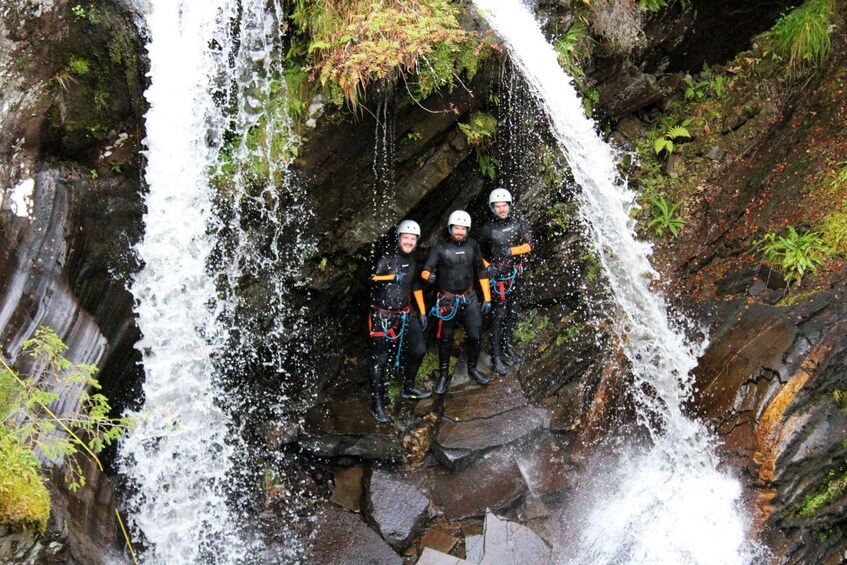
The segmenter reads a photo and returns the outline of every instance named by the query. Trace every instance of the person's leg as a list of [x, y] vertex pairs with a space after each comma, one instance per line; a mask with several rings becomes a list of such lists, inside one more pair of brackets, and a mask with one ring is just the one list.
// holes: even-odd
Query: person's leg
[[404, 348], [405, 352], [405, 375], [404, 384], [401, 395], [403, 398], [422, 399], [431, 396], [430, 392], [415, 388], [415, 381], [422, 359], [426, 352], [426, 348], [421, 327], [416, 315], [410, 314], [407, 323], [406, 336], [405, 334], [406, 343]]
[[480, 351], [480, 342], [482, 319], [479, 302], [474, 294], [463, 308], [463, 318], [466, 335], [466, 339], [468, 360], [468, 376], [480, 384], [488, 384], [489, 380], [487, 376], [476, 368]]
[[370, 412], [373, 418], [378, 422], [383, 423], [389, 420], [385, 412], [384, 405], [385, 377], [385, 367], [391, 348], [390, 341], [382, 337], [377, 337], [372, 339], [373, 346], [369, 371], [371, 386], [371, 408]]
[[449, 372], [449, 361], [452, 348], [452, 341], [456, 323], [456, 317], [447, 321], [442, 321], [441, 330], [441, 335], [439, 343], [439, 380], [434, 391], [437, 394], [444, 394], [447, 389], [450, 377]]
[[502, 301], [499, 295], [493, 296], [493, 307], [490, 320], [491, 348], [492, 365], [497, 373], [503, 375], [507, 373], [507, 369], [503, 362], [502, 355], [502, 348], [503, 332], [507, 314], [507, 302]]
[[506, 314], [503, 327], [503, 337], [502, 341], [503, 345], [502, 351], [509, 359], [511, 363], [520, 363], [524, 360], [515, 350], [513, 344], [513, 338], [514, 330], [520, 315], [521, 309], [522, 281], [517, 279], [506, 303]]

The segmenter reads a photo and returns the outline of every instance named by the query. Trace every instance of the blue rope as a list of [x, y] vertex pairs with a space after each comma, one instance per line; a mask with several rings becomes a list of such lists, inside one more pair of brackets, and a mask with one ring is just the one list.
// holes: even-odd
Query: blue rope
[[[508, 295], [513, 289], [516, 279], [519, 274], [518, 266], [513, 266], [512, 274], [509, 276], [501, 278], [493, 277], [489, 277], [489, 284], [495, 294], [500, 295], [496, 290], [496, 283], [501, 282], [509, 281], [508, 286], [504, 293], [504, 294]], [[489, 273], [491, 269], [489, 266]]]
[[461, 304], [467, 303], [467, 296], [454, 295], [453, 309], [448, 315], [444, 316], [441, 315], [439, 305], [442, 300], [437, 300], [435, 305], [432, 308], [430, 314], [443, 321], [450, 321], [457, 315], [460, 303]]

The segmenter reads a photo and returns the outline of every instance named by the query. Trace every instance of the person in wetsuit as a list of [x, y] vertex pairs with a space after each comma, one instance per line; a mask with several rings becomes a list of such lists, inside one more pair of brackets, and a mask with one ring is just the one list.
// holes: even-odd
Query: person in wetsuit
[[504, 359], [511, 365], [523, 361], [515, 351], [512, 342], [514, 328], [520, 312], [521, 286], [521, 277], [524, 270], [524, 260], [532, 249], [533, 237], [530, 227], [523, 217], [512, 212], [512, 197], [509, 191], [503, 188], [497, 188], [489, 194], [489, 208], [493, 218], [480, 229], [479, 242], [488, 270], [492, 289], [493, 305], [490, 328], [492, 349], [492, 364], [497, 374], [506, 374], [507, 370]]
[[[467, 340], [468, 375], [480, 384], [488, 384], [489, 378], [477, 368], [479, 354], [482, 317], [491, 310], [490, 287], [480, 248], [476, 241], [468, 237], [472, 219], [466, 212], [458, 210], [451, 213], [448, 219], [448, 231], [450, 238], [437, 244], [432, 248], [424, 266], [421, 276], [431, 284], [437, 284], [438, 290], [436, 310], [439, 321], [439, 361], [440, 377], [434, 393], [445, 394], [449, 379], [449, 361], [453, 335], [457, 322], [462, 319]], [[481, 308], [475, 289], [475, 279], [479, 280], [483, 292], [484, 302]]]
[[[370, 413], [377, 422], [383, 423], [388, 421], [384, 406], [386, 385], [385, 366], [391, 360], [394, 372], [400, 370], [401, 356], [405, 357], [405, 376], [401, 397], [412, 399], [428, 398], [432, 393], [415, 388], [415, 379], [426, 349], [422, 333], [428, 323], [420, 282], [417, 276], [417, 264], [413, 254], [421, 233], [420, 226], [412, 220], [404, 220], [397, 227], [398, 246], [378, 258], [371, 278], [372, 286], [369, 325], [373, 346], [369, 371], [372, 388], [372, 401]], [[417, 312], [413, 311], [410, 299], [414, 294]]]

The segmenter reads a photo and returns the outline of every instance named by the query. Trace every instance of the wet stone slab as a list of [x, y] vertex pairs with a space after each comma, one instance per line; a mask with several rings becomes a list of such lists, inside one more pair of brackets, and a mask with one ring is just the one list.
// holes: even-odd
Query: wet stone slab
[[434, 503], [442, 510], [448, 519], [453, 520], [484, 516], [487, 509], [496, 510], [505, 509], [514, 503], [528, 491], [519, 468], [511, 455], [503, 452], [494, 452], [481, 459], [466, 469], [458, 472], [453, 472], [443, 469], [433, 470], [427, 482], [427, 490]]
[[427, 518], [429, 509], [429, 500], [413, 482], [380, 470], [374, 470], [370, 481], [369, 496], [370, 516], [384, 539], [393, 547], [397, 549], [405, 548]]
[[454, 388], [445, 396], [443, 416], [433, 443], [433, 452], [442, 464], [454, 470], [459, 470], [471, 464], [487, 451], [500, 446], [506, 445], [528, 436], [548, 426], [550, 419], [547, 411], [530, 406], [517, 381], [507, 376], [494, 378], [488, 386], [481, 386], [471, 383]]
[[359, 515], [339, 509], [333, 506], [326, 506], [319, 512], [314, 537], [305, 562], [312, 563], [346, 565], [356, 563], [379, 565], [400, 565], [403, 561], [381, 537], [364, 523]]
[[351, 456], [367, 459], [398, 460], [402, 458], [403, 453], [400, 436], [390, 424], [377, 424], [369, 414], [366, 400], [357, 398], [335, 399], [319, 403], [307, 413], [300, 442], [303, 447], [315, 455], [328, 457]]

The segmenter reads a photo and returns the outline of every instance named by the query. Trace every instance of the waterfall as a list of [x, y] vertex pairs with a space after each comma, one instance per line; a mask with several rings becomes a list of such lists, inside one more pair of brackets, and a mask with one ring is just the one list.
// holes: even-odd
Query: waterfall
[[717, 470], [713, 439], [702, 424], [687, 418], [681, 407], [692, 391], [692, 371], [705, 344], [688, 343], [683, 334], [672, 327], [664, 298], [649, 287], [659, 276], [649, 263], [650, 244], [636, 240], [630, 213], [636, 197], [618, 178], [615, 153], [596, 133], [593, 122], [584, 116], [582, 101], [557, 61], [555, 51], [544, 37], [531, 12], [518, 0], [473, 0], [480, 13], [505, 43], [513, 60], [546, 111], [552, 130], [580, 188], [580, 211], [614, 298], [618, 342], [624, 350], [634, 384], [631, 391], [640, 423], [651, 433], [651, 446], [626, 452], [603, 477], [595, 480], [602, 492], [594, 493], [583, 524], [566, 524], [570, 528], [581, 528], [576, 541], [563, 551], [562, 560], [578, 563], [744, 563], [751, 560], [745, 540], [746, 520], [740, 509], [741, 488], [736, 479]]
[[[244, 458], [246, 450], [231, 418], [232, 406], [221, 384], [224, 369], [232, 364], [226, 356], [247, 356], [251, 349], [229, 352], [233, 333], [242, 337], [251, 331], [235, 328], [233, 299], [215, 285], [236, 289], [236, 280], [246, 272], [257, 272], [257, 264], [280, 263], [285, 259], [277, 224], [267, 229], [272, 241], [263, 247], [267, 261], [254, 258], [239, 215], [222, 218], [210, 177], [237, 132], [231, 158], [238, 172], [241, 162], [266, 148], [246, 141], [247, 132], [262, 121], [275, 123], [283, 118], [261, 104], [269, 99], [272, 85], [277, 96], [284, 96], [284, 87], [272, 82], [272, 60], [278, 56], [280, 7], [272, 0], [152, 0], [147, 18], [151, 84], [145, 95], [150, 105], [146, 118], [146, 205], [144, 239], [135, 249], [144, 266], [132, 283], [137, 319], [143, 337], [136, 346], [142, 354], [145, 375], [143, 407], [134, 414], [139, 425], [120, 445], [119, 463], [132, 491], [126, 509], [135, 539], [144, 541], [144, 561], [159, 563], [231, 563], [249, 561], [243, 521], [231, 500], [234, 480], [240, 474], [235, 458]], [[236, 210], [243, 200], [253, 199], [265, 204], [252, 207], [275, 217], [277, 195], [270, 185], [281, 182], [286, 167], [277, 154], [263, 153], [269, 171], [257, 194], [245, 195], [243, 174], [236, 172], [230, 200]], [[231, 235], [226, 253], [215, 251], [225, 230]], [[268, 301], [268, 312], [275, 312], [279, 295]], [[296, 249], [302, 250], [300, 237], [294, 237]], [[294, 211], [300, 223], [307, 214]]]

